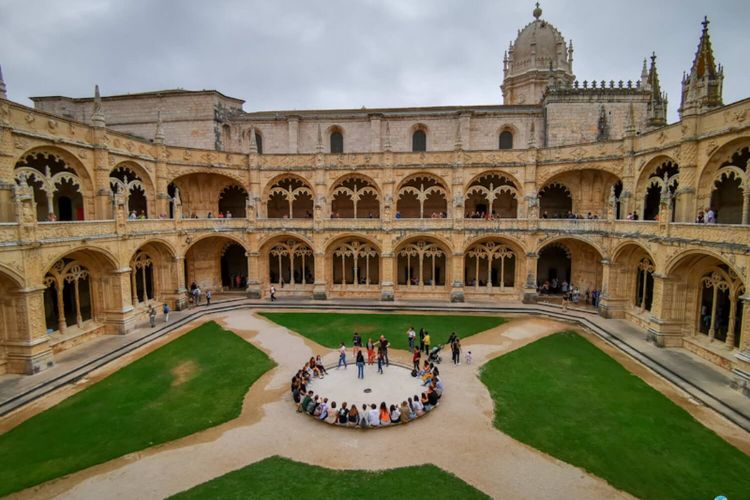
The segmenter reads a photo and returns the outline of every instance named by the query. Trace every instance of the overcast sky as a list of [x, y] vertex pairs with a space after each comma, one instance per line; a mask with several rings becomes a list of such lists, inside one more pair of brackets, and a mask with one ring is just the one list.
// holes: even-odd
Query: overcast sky
[[[235, 0], [217, 1], [95, 0], [0, 0], [0, 60], [10, 99], [30, 106], [29, 96], [47, 95], [90, 96], [97, 82], [105, 95], [175, 88], [214, 89], [245, 100], [245, 111], [267, 110], [491, 104], [501, 103], [502, 58], [504, 50], [522, 27], [532, 20], [533, 2], [516, 0]], [[717, 60], [725, 66], [724, 103], [750, 96], [750, 65], [748, 61], [750, 2], [746, 0], [633, 0], [614, 2], [598, 0], [548, 0], [541, 2], [543, 17], [574, 42], [574, 72], [579, 80], [638, 80], [643, 58], [655, 50], [662, 86], [669, 95], [669, 121], [677, 120], [682, 72], [690, 68], [699, 38], [703, 15], [709, 15], [711, 37]]]

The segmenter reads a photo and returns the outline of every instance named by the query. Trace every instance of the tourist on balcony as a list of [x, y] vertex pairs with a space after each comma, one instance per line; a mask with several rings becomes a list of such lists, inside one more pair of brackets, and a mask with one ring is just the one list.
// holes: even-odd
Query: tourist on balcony
[[232, 214], [231, 211], [227, 210], [225, 217], [229, 219], [230, 218], [232, 218]]
[[167, 303], [164, 303], [163, 306], [163, 311], [165, 323], [167, 323], [169, 320], [169, 314], [171, 309]]
[[145, 218], [146, 220], [146, 215], [144, 211], [145, 210], [140, 210], [139, 214], [138, 215], [138, 219], [144, 220]]
[[225, 217], [223, 212], [221, 211], [219, 211], [218, 216], [219, 219], [223, 219]]
[[396, 219], [400, 219], [401, 218], [401, 214], [400, 211], [397, 211], [395, 217]]
[[132, 210], [129, 215], [128, 218], [130, 220], [135, 220], [137, 218], [137, 214], [136, 214], [135, 210]]
[[207, 215], [207, 218], [211, 219], [214, 218], [213, 214], [210, 210]]
[[368, 214], [368, 218], [371, 219], [375, 218], [374, 217], [374, 215], [372, 211], [371, 210]]
[[700, 210], [697, 215], [695, 222], [698, 223], [703, 223], [705, 222], [704, 215], [704, 211], [702, 210]]
[[544, 219], [548, 219], [549, 218], [548, 214], [549, 213], [545, 210], [542, 215], [543, 220]]
[[715, 224], [716, 222], [716, 214], [713, 208], [709, 207], [707, 207], [705, 214], [705, 218], [704, 223], [709, 224]]

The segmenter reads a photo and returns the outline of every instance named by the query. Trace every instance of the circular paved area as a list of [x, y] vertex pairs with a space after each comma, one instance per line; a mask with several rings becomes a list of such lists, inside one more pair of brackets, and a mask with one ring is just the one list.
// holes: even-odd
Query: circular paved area
[[364, 369], [365, 379], [357, 379], [357, 365], [349, 364], [348, 368], [328, 368], [328, 375], [321, 379], [314, 379], [308, 387], [317, 395], [328, 398], [329, 402], [335, 401], [340, 406], [342, 402], [347, 402], [350, 407], [353, 403], [360, 407], [363, 403], [379, 405], [382, 401], [388, 405], [395, 404], [399, 405], [409, 397], [418, 396], [426, 390], [421, 383], [421, 379], [412, 377], [410, 369], [393, 364], [383, 367], [383, 374], [377, 373], [377, 365], [366, 365]]

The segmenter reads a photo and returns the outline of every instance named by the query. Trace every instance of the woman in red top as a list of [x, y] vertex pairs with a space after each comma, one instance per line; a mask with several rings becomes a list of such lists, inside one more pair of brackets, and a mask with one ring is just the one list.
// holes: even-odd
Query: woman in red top
[[418, 372], [419, 370], [419, 365], [421, 357], [421, 351], [417, 349], [415, 349], [413, 355], [413, 364], [414, 370]]
[[374, 342], [373, 344], [372, 338], [369, 338], [367, 344], [367, 349], [368, 359], [367, 363], [370, 365], [374, 364], [375, 357]]

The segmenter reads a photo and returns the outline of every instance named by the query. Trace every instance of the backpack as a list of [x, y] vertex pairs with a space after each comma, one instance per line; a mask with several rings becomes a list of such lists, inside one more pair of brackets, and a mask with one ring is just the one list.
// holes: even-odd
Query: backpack
[[416, 377], [418, 373], [416, 369], [413, 369], [411, 372], [411, 376], [414, 377]]

